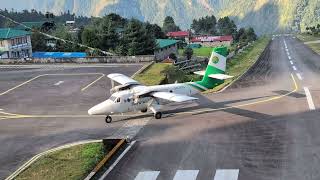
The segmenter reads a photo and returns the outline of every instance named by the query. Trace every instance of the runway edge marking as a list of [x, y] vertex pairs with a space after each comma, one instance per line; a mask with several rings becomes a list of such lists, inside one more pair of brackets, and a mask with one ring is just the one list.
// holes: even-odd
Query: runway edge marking
[[304, 87], [304, 89], [306, 96], [308, 104], [310, 110], [315, 110], [315, 106], [313, 101], [312, 98], [310, 91], [308, 87]]
[[133, 146], [136, 142], [137, 141], [132, 141], [130, 144], [121, 154], [116, 160], [108, 169], [99, 179], [100, 180], [104, 180], [106, 177], [114, 168], [126, 154]]

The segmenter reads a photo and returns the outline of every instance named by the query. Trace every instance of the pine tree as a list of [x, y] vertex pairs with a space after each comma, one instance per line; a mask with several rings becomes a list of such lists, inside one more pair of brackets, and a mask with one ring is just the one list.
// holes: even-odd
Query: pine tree
[[167, 16], [164, 21], [163, 26], [163, 31], [166, 33], [174, 31], [180, 31], [180, 28], [175, 24], [174, 20], [171, 16]]
[[126, 45], [127, 49], [127, 55], [131, 56], [136, 55], [150, 54], [153, 53], [155, 41], [153, 37], [153, 36], [148, 35], [146, 30], [145, 29], [145, 28], [141, 22], [135, 19], [131, 19], [133, 20], [130, 20], [125, 29], [123, 40]]

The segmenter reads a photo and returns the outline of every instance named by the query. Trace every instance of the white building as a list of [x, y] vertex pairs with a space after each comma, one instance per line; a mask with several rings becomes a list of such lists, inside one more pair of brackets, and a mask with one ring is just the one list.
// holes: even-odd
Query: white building
[[9, 28], [0, 28], [0, 58], [19, 58], [32, 57], [32, 51], [31, 36], [31, 32]]

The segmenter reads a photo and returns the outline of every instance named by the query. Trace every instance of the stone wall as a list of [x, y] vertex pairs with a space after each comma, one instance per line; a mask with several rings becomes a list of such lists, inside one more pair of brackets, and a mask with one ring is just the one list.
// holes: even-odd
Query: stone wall
[[77, 58], [59, 58], [55, 59], [51, 58], [39, 58], [19, 59], [0, 59], [0, 64], [9, 64], [30, 63], [40, 63], [38, 64], [45, 63], [133, 63], [146, 62], [150, 62], [155, 60], [155, 56], [153, 55], [145, 55], [141, 56], [113, 56], [97, 57]]

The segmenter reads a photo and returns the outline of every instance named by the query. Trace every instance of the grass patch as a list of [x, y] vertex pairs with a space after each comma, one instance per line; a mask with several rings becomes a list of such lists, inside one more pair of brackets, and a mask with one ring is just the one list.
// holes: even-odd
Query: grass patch
[[152, 85], [158, 85], [165, 80], [166, 76], [164, 73], [162, 73], [167, 67], [171, 66], [171, 64], [165, 63], [156, 63], [152, 65], [146, 70], [143, 73], [135, 75], [134, 79], [145, 85], [151, 86]]
[[[212, 50], [215, 47], [202, 47], [200, 48], [195, 48], [191, 49], [193, 50], [193, 56], [197, 56], [210, 57]], [[182, 56], [183, 56], [183, 53], [185, 49], [179, 49], [179, 55]]]
[[320, 43], [315, 43], [311, 44], [307, 44], [312, 50], [319, 54], [320, 54]]
[[101, 161], [105, 153], [102, 143], [91, 143], [89, 144], [79, 145], [52, 153], [49, 154], [41, 158], [35, 162], [28, 168], [19, 175], [16, 179], [19, 180], [40, 180], [44, 179], [49, 180], [63, 179], [76, 180], [84, 179], [91, 171], [95, 166], [95, 165]]
[[194, 49], [193, 48], [194, 56], [201, 56], [210, 57], [213, 47], [203, 47]]
[[313, 41], [320, 40], [320, 35], [316, 35], [304, 34], [298, 34], [297, 37], [298, 38], [302, 41], [304, 42]]
[[248, 70], [258, 59], [268, 44], [271, 38], [267, 37], [262, 37], [247, 48], [241, 53], [237, 54], [233, 58], [228, 60], [227, 65], [226, 74], [233, 76], [235, 78], [226, 80], [224, 83], [212, 89], [207, 91], [206, 93], [213, 92], [215, 92], [223, 88], [227, 85], [229, 84], [240, 76]]
[[[298, 34], [297, 36], [301, 41], [306, 42], [311, 41], [315, 41], [320, 40], [320, 35], [316, 35], [304, 34]], [[320, 43], [314, 43], [310, 44], [306, 44], [307, 46], [317, 53], [320, 54]]]

